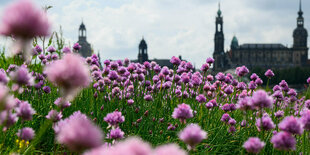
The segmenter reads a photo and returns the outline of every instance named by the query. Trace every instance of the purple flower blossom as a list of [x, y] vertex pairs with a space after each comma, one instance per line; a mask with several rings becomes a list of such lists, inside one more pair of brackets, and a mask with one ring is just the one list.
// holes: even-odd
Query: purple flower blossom
[[13, 114], [11, 111], [13, 110], [8, 111], [7, 109], [6, 111], [2, 111], [0, 114], [0, 124], [4, 126], [6, 128], [8, 128], [17, 122], [18, 118], [16, 113]]
[[228, 121], [228, 123], [229, 125], [234, 126], [236, 124], [236, 120], [232, 118]]
[[261, 118], [256, 119], [256, 121], [255, 125], [257, 126], [258, 130], [258, 131], [265, 130], [269, 131], [270, 130], [276, 127], [275, 126], [275, 125], [270, 117], [267, 115], [268, 116], [264, 116]]
[[214, 59], [210, 57], [206, 59], [206, 64], [207, 62], [210, 66], [213, 62], [214, 64]]
[[274, 75], [273, 71], [270, 69], [269, 69], [265, 72], [265, 76], [269, 78], [273, 77]]
[[108, 123], [109, 123], [109, 125], [116, 127], [117, 127], [119, 123], [123, 123], [125, 121], [125, 117], [121, 115], [123, 114], [122, 113], [118, 111], [114, 111], [114, 112], [107, 114], [105, 118], [104, 116], [104, 121]]
[[213, 103], [211, 102], [209, 102], [205, 104], [205, 106], [207, 109], [211, 109], [213, 107]]
[[273, 104], [273, 98], [268, 95], [264, 90], [259, 90], [254, 92], [252, 98], [252, 102], [253, 106], [260, 108], [271, 108]]
[[167, 144], [165, 145], [164, 145], [156, 147], [156, 149], [154, 151], [153, 155], [187, 155], [186, 151], [182, 150], [178, 145], [174, 144]]
[[249, 73], [249, 71], [247, 67], [245, 66], [240, 66], [242, 67], [237, 67], [236, 70], [236, 74], [241, 77], [244, 76]]
[[222, 115], [221, 120], [223, 122], [227, 122], [232, 118], [229, 116], [230, 115], [226, 113]]
[[79, 43], [75, 43], [73, 46], [73, 49], [77, 51], [80, 50], [81, 46], [80, 47]]
[[9, 80], [9, 79], [6, 74], [4, 70], [2, 69], [0, 69], [0, 83], [7, 84]]
[[206, 97], [202, 94], [198, 94], [200, 95], [196, 96], [196, 100], [200, 103], [202, 103], [206, 102]]
[[72, 52], [70, 48], [71, 47], [64, 47], [62, 50], [63, 53], [67, 54]]
[[175, 119], [180, 119], [180, 121], [185, 123], [185, 120], [189, 118], [192, 118], [193, 116], [193, 111], [190, 106], [184, 103], [180, 104], [179, 104], [177, 108], [174, 109], [172, 116]]
[[255, 153], [255, 154], [260, 152], [261, 150], [265, 145], [266, 144], [259, 139], [260, 138], [254, 137], [250, 137], [243, 145], [243, 146], [247, 151], [249, 153]]
[[48, 86], [44, 86], [43, 89], [44, 92], [48, 94], [51, 92], [51, 88]]
[[48, 52], [52, 53], [56, 52], [56, 48], [52, 46], [49, 46], [47, 49]]
[[51, 110], [46, 117], [48, 119], [54, 122], [56, 122], [60, 120], [61, 120], [62, 116], [63, 115], [55, 110]]
[[171, 62], [172, 64], [177, 66], [180, 65], [181, 61], [178, 57], [173, 56], [170, 60], [170, 64]]
[[201, 129], [199, 125], [195, 124], [188, 124], [187, 127], [182, 130], [179, 134], [179, 138], [189, 146], [189, 149], [194, 149], [196, 145], [200, 143], [202, 140], [207, 138], [207, 133]]
[[127, 100], [128, 105], [131, 105], [135, 102], [134, 101], [133, 99], [128, 99], [130, 100]]
[[64, 97], [70, 99], [68, 100], [73, 99], [76, 94], [81, 87], [87, 87], [89, 84], [91, 79], [90, 78], [90, 74], [89, 69], [83, 61], [81, 57], [75, 54], [66, 54], [63, 58], [63, 59], [55, 61], [55, 62], [45, 68], [45, 70], [49, 80], [56, 85], [61, 87], [63, 90], [63, 95]]
[[275, 117], [280, 118], [284, 116], [284, 111], [280, 110], [275, 113]]
[[303, 111], [302, 112], [301, 116], [300, 121], [303, 125], [303, 128], [306, 130], [310, 130], [310, 110], [307, 109]]
[[256, 84], [258, 85], [262, 85], [263, 83], [263, 81], [259, 78], [258, 77], [255, 81]]
[[291, 150], [295, 150], [296, 141], [294, 137], [289, 133], [284, 131], [282, 131], [274, 135], [271, 139], [271, 143], [273, 143], [273, 147], [280, 150], [287, 150], [285, 151]]
[[299, 119], [294, 117], [295, 116], [288, 116], [284, 118], [279, 124], [279, 129], [283, 131], [285, 131], [292, 134], [297, 134], [301, 135], [303, 132], [303, 128], [302, 124]]
[[32, 115], [36, 112], [35, 111], [27, 101], [22, 101], [16, 109], [15, 108], [18, 117], [22, 118], [24, 120], [30, 120], [32, 119]]
[[34, 137], [35, 133], [33, 129], [29, 127], [25, 127], [25, 128], [20, 129], [17, 134], [18, 137], [23, 140], [28, 141], [32, 140]]
[[68, 101], [66, 101], [61, 98], [57, 98], [54, 102], [54, 104], [58, 106], [59, 107], [61, 108], [59, 109], [63, 109], [68, 107], [72, 104]]
[[234, 90], [233, 91], [233, 86], [232, 85], [228, 85], [224, 90], [224, 92], [228, 95], [232, 94]]
[[201, 71], [206, 72], [209, 68], [209, 64], [203, 64], [200, 69]]
[[145, 95], [144, 98], [145, 101], [152, 101], [153, 99], [151, 95]]
[[124, 132], [119, 128], [115, 128], [117, 129], [112, 129], [109, 134], [108, 137], [111, 139], [120, 139], [124, 138]]
[[306, 80], [309, 85], [310, 83], [310, 77]]
[[96, 126], [88, 119], [86, 115], [83, 114], [78, 111], [73, 114], [68, 118], [64, 121], [66, 122], [61, 124], [59, 127], [58, 125], [59, 131], [56, 136], [58, 142], [67, 146], [70, 150], [75, 151], [82, 151], [88, 149], [94, 148], [100, 146], [102, 143], [102, 133], [100, 129]]
[[34, 83], [34, 78], [29, 72], [27, 68], [23, 65], [21, 66], [15, 71], [10, 73], [11, 80], [20, 86], [25, 85], [33, 85]]
[[225, 79], [225, 75], [221, 72], [220, 72], [215, 76], [217, 80], [222, 81], [226, 80]]
[[150, 145], [149, 144], [144, 142], [139, 138], [132, 137], [130, 138], [129, 138], [124, 141], [117, 143], [111, 147], [102, 146], [91, 150], [91, 151], [85, 153], [84, 155], [150, 155], [152, 154], [152, 150]]
[[257, 74], [255, 73], [253, 73], [250, 77], [250, 79], [254, 81], [258, 78], [259, 78]]
[[246, 111], [246, 110], [250, 110], [253, 109], [252, 104], [252, 99], [249, 97], [243, 97], [245, 98], [241, 98], [238, 100], [237, 107], [238, 109]]
[[3, 16], [2, 21], [2, 25], [0, 30], [0, 34], [4, 35], [9, 36], [13, 35], [19, 38], [32, 38], [38, 36], [45, 36], [49, 35], [50, 31], [50, 25], [48, 21], [48, 19], [45, 12], [40, 8], [35, 6], [30, 0], [20, 0], [14, 3], [13, 3], [6, 8], [4, 12], [5, 16]]

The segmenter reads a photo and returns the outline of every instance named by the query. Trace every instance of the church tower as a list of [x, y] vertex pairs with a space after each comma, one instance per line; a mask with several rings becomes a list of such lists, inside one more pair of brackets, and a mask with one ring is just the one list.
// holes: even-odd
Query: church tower
[[220, 9], [220, 5], [219, 3], [219, 8], [217, 13], [216, 22], [216, 30], [214, 40], [215, 45], [214, 48], [213, 58], [215, 59], [214, 66], [214, 70], [220, 70], [224, 68], [225, 62], [224, 42], [223, 24], [223, 20], [222, 13]]
[[149, 61], [148, 60], [147, 45], [143, 37], [142, 40], [140, 42], [139, 47], [138, 58], [138, 62], [143, 64], [145, 61]]
[[307, 31], [304, 27], [304, 21], [302, 7], [301, 0], [300, 0], [299, 4], [299, 8], [297, 20], [297, 28], [294, 30], [293, 35], [294, 42], [293, 45], [293, 63], [297, 64], [298, 65], [305, 65], [307, 61], [308, 57], [308, 53], [307, 40], [308, 35]]
[[90, 44], [87, 42], [86, 37], [86, 28], [83, 22], [82, 22], [79, 28], [79, 32], [78, 35], [79, 33], [78, 40], [79, 38], [78, 42], [81, 47], [82, 48], [78, 51], [80, 55], [81, 54], [83, 57], [87, 57], [91, 56], [92, 52], [92, 50]]

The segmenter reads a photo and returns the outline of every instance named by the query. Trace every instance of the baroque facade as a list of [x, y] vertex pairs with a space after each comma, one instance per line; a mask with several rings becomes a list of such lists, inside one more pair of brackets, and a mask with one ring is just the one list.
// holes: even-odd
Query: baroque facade
[[239, 66], [244, 65], [250, 69], [257, 68], [262, 68], [266, 69], [271, 68], [277, 69], [293, 67], [303, 67], [308, 66], [308, 55], [307, 38], [308, 36], [307, 31], [304, 27], [304, 23], [303, 12], [301, 8], [301, 4], [300, 2], [297, 20], [297, 28], [293, 32], [293, 38], [294, 42], [292, 47], [287, 47], [280, 43], [273, 44], [263, 43], [247, 43], [239, 45], [238, 40], [235, 35], [231, 42], [230, 50], [225, 52], [224, 49], [223, 17], [220, 8], [217, 13], [216, 22], [216, 30], [214, 40], [214, 49], [213, 58], [216, 60], [213, 67], [214, 71], [224, 71]]
[[78, 42], [81, 47], [82, 48], [78, 51], [81, 56], [85, 57], [85, 58], [90, 56], [92, 55], [92, 51], [91, 46], [87, 41], [87, 36], [86, 38], [87, 33], [86, 32], [86, 28], [83, 22], [82, 22], [79, 28], [79, 33]]

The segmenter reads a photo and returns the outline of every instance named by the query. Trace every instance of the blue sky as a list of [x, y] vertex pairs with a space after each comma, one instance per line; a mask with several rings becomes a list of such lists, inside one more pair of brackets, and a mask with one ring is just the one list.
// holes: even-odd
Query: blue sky
[[[212, 56], [214, 44], [213, 44], [215, 25], [215, 18], [218, 7], [219, 0], [34, 0], [39, 6], [52, 5], [53, 7], [48, 13], [53, 24], [54, 31], [58, 29], [61, 24], [65, 37], [71, 44], [77, 41], [78, 33], [78, 28], [83, 18], [88, 34], [87, 39], [92, 45], [96, 52], [100, 52], [103, 59], [122, 59], [126, 57], [136, 60], [139, 42], [143, 35], [149, 47], [148, 51], [150, 58], [170, 58], [174, 55], [181, 55], [185, 59], [191, 61], [198, 67], [205, 62], [205, 59]], [[221, 9], [223, 13], [224, 21], [225, 49], [228, 50], [232, 38], [235, 33], [240, 43], [281, 43], [290, 47], [293, 41], [292, 34], [295, 27], [299, 0], [221, 0]], [[305, 28], [310, 29], [310, 1], [303, 0], [303, 8], [305, 20]], [[1, 16], [3, 15], [2, 11], [4, 6], [13, 0], [0, 0], [0, 6]]]

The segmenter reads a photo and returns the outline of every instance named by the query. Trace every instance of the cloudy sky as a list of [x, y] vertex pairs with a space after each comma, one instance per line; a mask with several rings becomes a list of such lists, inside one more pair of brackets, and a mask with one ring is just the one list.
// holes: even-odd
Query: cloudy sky
[[[212, 56], [214, 46], [213, 42], [215, 27], [215, 18], [218, 7], [219, 0], [34, 0], [39, 6], [49, 5], [54, 6], [48, 13], [53, 24], [54, 31], [58, 29], [61, 24], [65, 38], [71, 43], [76, 42], [78, 38], [78, 29], [82, 19], [87, 27], [87, 39], [92, 45], [96, 52], [100, 52], [103, 59], [122, 59], [126, 57], [132, 59], [136, 59], [138, 51], [138, 45], [143, 35], [148, 45], [148, 53], [150, 58], [171, 58], [172, 56], [183, 55], [181, 57], [194, 63], [197, 67], [204, 63], [206, 58]], [[299, 0], [221, 0], [221, 8], [224, 20], [225, 49], [228, 50], [233, 35], [236, 35], [240, 44], [245, 43], [281, 43], [287, 46], [292, 46], [292, 33], [296, 25], [296, 20]], [[310, 1], [303, 0], [303, 8], [305, 20], [305, 28], [310, 29]], [[2, 8], [13, 0], [0, 0], [0, 6], [1, 16], [3, 16]], [[3, 40], [1, 44], [7, 44]]]

